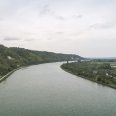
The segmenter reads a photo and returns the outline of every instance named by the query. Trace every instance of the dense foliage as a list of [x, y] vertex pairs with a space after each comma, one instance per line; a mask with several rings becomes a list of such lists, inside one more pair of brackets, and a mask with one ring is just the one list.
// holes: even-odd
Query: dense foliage
[[78, 58], [83, 59], [83, 58], [77, 55], [67, 54], [58, 54], [50, 52], [41, 51], [27, 50], [29, 49], [19, 48], [14, 47], [8, 48], [2, 45], [0, 45], [0, 76], [2, 76], [14, 69], [18, 67], [30, 65], [36, 64], [49, 62], [53, 62], [62, 61], [71, 60], [71, 57], [76, 58]]
[[77, 62], [67, 63], [60, 66], [65, 70], [74, 74], [88, 79], [94, 81], [101, 83], [106, 84], [113, 87], [116, 87], [116, 69], [115, 67], [111, 67], [110, 63], [104, 62], [106, 63], [102, 62], [104, 63], [90, 62], [90, 61], [88, 62], [85, 61], [81, 62]]

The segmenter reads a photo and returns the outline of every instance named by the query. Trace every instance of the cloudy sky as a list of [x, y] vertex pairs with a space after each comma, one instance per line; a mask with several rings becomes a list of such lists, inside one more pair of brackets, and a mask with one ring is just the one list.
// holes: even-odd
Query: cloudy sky
[[45, 51], [49, 51], [59, 53], [65, 53], [76, 54], [85, 57], [116, 57], [116, 51], [115, 53], [116, 47], [116, 0], [0, 0], [0, 43], [8, 47], [20, 47], [34, 50]]

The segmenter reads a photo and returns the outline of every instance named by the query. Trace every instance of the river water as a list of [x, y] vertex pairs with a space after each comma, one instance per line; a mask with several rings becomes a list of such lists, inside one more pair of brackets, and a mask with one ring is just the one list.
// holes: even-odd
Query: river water
[[116, 116], [116, 90], [96, 83], [90, 81], [73, 75], [66, 72], [61, 69], [60, 66], [63, 62], [60, 62], [56, 63], [49, 63], [31, 66], [24, 69], [21, 69], [15, 72], [8, 78], [0, 84], [0, 116]]

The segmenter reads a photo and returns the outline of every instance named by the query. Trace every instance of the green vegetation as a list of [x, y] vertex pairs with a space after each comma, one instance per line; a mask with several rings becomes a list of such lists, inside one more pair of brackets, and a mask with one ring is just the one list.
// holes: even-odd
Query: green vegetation
[[96, 81], [95, 82], [103, 84], [111, 87], [116, 88], [116, 67], [111, 67], [111, 64], [108, 62], [99, 62], [101, 63], [94, 61], [85, 61], [81, 62], [75, 62], [63, 64], [62, 63], [61, 68], [65, 70], [66, 71], [78, 76], [88, 79], [92, 81]]
[[5, 75], [9, 72], [19, 67], [38, 64], [42, 63], [53, 62], [63, 61], [70, 60], [71, 60], [71, 57], [76, 58], [78, 58], [83, 59], [83, 58], [77, 55], [67, 54], [58, 54], [50, 52], [41, 51], [27, 50], [29, 49], [19, 48], [14, 47], [8, 48], [2, 45], [0, 45], [0, 78]]

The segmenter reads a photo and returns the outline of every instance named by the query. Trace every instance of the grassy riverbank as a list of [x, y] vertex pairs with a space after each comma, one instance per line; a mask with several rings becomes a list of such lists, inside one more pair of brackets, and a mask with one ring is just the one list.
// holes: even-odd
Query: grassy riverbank
[[[116, 83], [115, 74], [114, 74], [116, 69], [109, 67], [107, 70], [104, 66], [104, 68], [99, 67], [103, 65], [102, 63], [99, 65], [94, 64], [96, 63], [88, 62], [79, 62], [81, 63], [77, 62], [73, 63], [75, 62], [72, 63], [70, 63], [62, 64], [61, 67], [62, 69], [67, 72], [75, 75], [89, 80], [103, 85], [116, 89]], [[94, 65], [97, 67], [93, 67], [93, 63]], [[105, 75], [108, 74], [110, 75]], [[112, 76], [111, 74], [112, 72]]]

